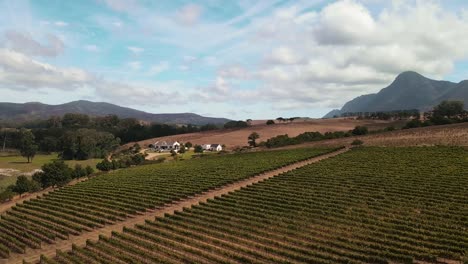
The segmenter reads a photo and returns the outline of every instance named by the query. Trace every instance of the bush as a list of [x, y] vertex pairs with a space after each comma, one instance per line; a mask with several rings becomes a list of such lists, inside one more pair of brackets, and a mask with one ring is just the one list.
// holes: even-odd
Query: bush
[[96, 163], [96, 167], [98, 170], [105, 171], [110, 171], [112, 168], [112, 164], [108, 159], [104, 159], [103, 161], [97, 164]]
[[357, 126], [350, 132], [354, 135], [364, 135], [368, 134], [368, 128], [364, 126]]
[[87, 173], [85, 168], [81, 168], [83, 167], [79, 164], [76, 164], [74, 169], [72, 173], [72, 178], [77, 179], [82, 177], [87, 176]]
[[351, 143], [351, 145], [356, 146], [362, 145], [364, 142], [362, 140], [356, 139]]
[[94, 169], [90, 166], [88, 166], [90, 165], [86, 166], [85, 171], [86, 169], [86, 175], [88, 176], [94, 173]]
[[250, 125], [247, 122], [243, 121], [230, 121], [224, 124], [224, 128], [228, 129], [231, 128], [242, 128], [247, 127]]
[[45, 164], [41, 167], [42, 171], [33, 175], [33, 180], [35, 180], [41, 184], [42, 188], [45, 188], [51, 186], [56, 186], [61, 187], [68, 183], [71, 179], [73, 170], [61, 160], [57, 160], [50, 163]]
[[5, 202], [11, 200], [16, 194], [16, 193], [12, 191], [12, 188], [8, 188], [2, 192], [0, 192], [0, 202]]
[[195, 145], [194, 150], [195, 153], [203, 153], [203, 147], [200, 145]]
[[276, 123], [272, 120], [268, 120], [266, 123], [266, 125], [272, 125]]

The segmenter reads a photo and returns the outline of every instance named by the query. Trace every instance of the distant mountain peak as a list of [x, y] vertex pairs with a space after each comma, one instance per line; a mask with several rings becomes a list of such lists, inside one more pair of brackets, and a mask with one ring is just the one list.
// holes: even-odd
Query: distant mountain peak
[[468, 107], [468, 81], [463, 81], [457, 84], [452, 82], [433, 80], [413, 71], [406, 71], [399, 74], [392, 83], [375, 94], [361, 95], [346, 103], [339, 111], [333, 110], [323, 117], [328, 118], [348, 112], [370, 112], [383, 111], [406, 110], [414, 109], [425, 110], [431, 108], [445, 99], [455, 99], [465, 101], [465, 107]]

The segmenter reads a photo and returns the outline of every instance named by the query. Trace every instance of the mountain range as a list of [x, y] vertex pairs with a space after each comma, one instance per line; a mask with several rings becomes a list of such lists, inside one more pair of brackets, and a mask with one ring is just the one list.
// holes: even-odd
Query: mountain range
[[457, 100], [465, 102], [465, 108], [468, 108], [468, 80], [457, 83], [447, 81], [433, 80], [411, 71], [400, 73], [393, 82], [387, 87], [374, 94], [369, 94], [360, 96], [348, 102], [340, 109], [335, 109], [325, 115], [324, 118], [329, 118], [346, 113], [361, 112], [393, 111], [398, 110], [406, 110], [417, 109], [423, 111], [429, 110], [444, 100]]
[[205, 117], [192, 113], [175, 113], [155, 114], [103, 102], [95, 102], [80, 100], [58, 105], [51, 105], [34, 102], [20, 104], [20, 103], [0, 103], [0, 121], [16, 121], [20, 122], [29, 121], [37, 119], [46, 119], [52, 116], [61, 116], [67, 113], [75, 113], [86, 114], [92, 116], [116, 115], [122, 118], [135, 118], [142, 121], [172, 124], [191, 124], [195, 125], [214, 124], [223, 124], [231, 120], [224, 118]]

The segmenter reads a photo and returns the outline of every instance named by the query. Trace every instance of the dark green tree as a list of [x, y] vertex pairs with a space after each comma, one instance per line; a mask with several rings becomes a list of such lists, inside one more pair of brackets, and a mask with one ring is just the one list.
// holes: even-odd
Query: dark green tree
[[350, 132], [354, 135], [364, 135], [368, 134], [368, 128], [364, 126], [357, 126]]
[[434, 117], [446, 117], [446, 118], [450, 119], [463, 115], [464, 111], [464, 105], [463, 101], [443, 101], [438, 105], [434, 108], [433, 113]]
[[276, 123], [272, 120], [268, 120], [266, 123], [266, 125], [272, 125]]
[[29, 180], [26, 176], [22, 175], [19, 175], [17, 179], [13, 189], [13, 191], [19, 194], [21, 198], [21, 196], [22, 194], [30, 191], [30, 184]]
[[194, 150], [195, 153], [203, 153], [203, 147], [200, 145], [195, 145]]
[[42, 172], [37, 173], [33, 176], [33, 180], [40, 182], [41, 186], [44, 188], [51, 186], [53, 187], [57, 186], [60, 187], [66, 185], [72, 178], [72, 169], [61, 160], [57, 160], [50, 163], [47, 163], [42, 166]]
[[261, 137], [260, 136], [257, 132], [252, 132], [248, 137], [248, 142], [249, 146], [256, 147], [257, 147], [257, 145], [256, 140]]
[[101, 162], [96, 164], [96, 168], [99, 170], [104, 171], [108, 171], [112, 170], [112, 163], [107, 159], [105, 159]]
[[21, 129], [20, 134], [20, 144], [19, 146], [20, 152], [22, 156], [27, 158], [28, 163], [32, 162], [33, 159], [37, 151], [38, 147], [35, 143], [35, 138], [31, 131], [25, 129]]

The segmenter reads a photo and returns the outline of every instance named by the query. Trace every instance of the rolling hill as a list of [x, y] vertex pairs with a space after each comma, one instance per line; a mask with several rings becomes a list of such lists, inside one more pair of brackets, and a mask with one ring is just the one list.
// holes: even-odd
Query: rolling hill
[[210, 123], [213, 124], [223, 124], [229, 121], [229, 119], [221, 118], [206, 117], [191, 113], [175, 113], [155, 114], [103, 102], [95, 102], [80, 100], [58, 105], [51, 105], [34, 102], [21, 104], [15, 103], [0, 103], [0, 121], [28, 121], [36, 119], [46, 119], [52, 116], [61, 116], [66, 113], [77, 113], [86, 114], [92, 116], [101, 116], [113, 114], [123, 118], [134, 118], [148, 122], [152, 122], [174, 124], [185, 124], [202, 125]]
[[461, 100], [467, 103], [464, 107], [468, 107], [468, 81], [463, 81], [457, 84], [452, 82], [446, 81], [433, 80], [425, 77], [415, 72], [408, 71], [399, 74], [393, 82], [387, 87], [374, 94], [369, 94], [360, 96], [346, 103], [340, 110], [335, 109], [328, 113], [324, 118], [330, 118], [334, 116], [349, 112], [370, 112], [381, 111], [408, 110], [412, 109], [427, 110], [444, 100]]

